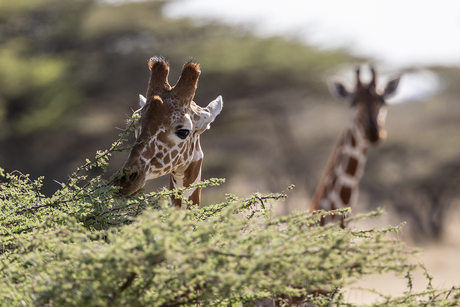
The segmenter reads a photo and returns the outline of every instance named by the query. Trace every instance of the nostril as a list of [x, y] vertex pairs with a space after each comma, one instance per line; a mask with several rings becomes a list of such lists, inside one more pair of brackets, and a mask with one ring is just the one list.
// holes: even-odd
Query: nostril
[[128, 178], [130, 180], [134, 180], [137, 176], [137, 172], [134, 172], [130, 174]]

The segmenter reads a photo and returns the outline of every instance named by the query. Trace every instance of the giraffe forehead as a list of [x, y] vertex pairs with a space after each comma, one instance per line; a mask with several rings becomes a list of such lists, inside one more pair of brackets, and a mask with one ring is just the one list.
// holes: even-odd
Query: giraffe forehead
[[164, 130], [173, 129], [187, 121], [190, 121], [189, 108], [177, 104], [177, 101], [168, 96], [162, 104], [151, 104], [149, 103], [141, 110], [136, 111], [135, 113], [141, 115], [141, 122], [139, 126], [139, 133], [144, 132], [153, 135], [159, 130]]
[[353, 103], [356, 104], [377, 105], [381, 105], [383, 102], [383, 96], [379, 95], [376, 91], [376, 90], [375, 86], [373, 86], [369, 85], [369, 86], [358, 88], [355, 93], [353, 99]]
[[384, 102], [382, 98], [376, 94], [369, 93], [366, 95], [358, 95], [353, 99], [352, 107], [355, 111], [357, 113], [361, 114], [361, 116], [370, 117], [368, 116], [375, 117], [377, 116], [384, 105]]
[[172, 112], [171, 115], [171, 120], [170, 122], [171, 126], [175, 126], [175, 124], [179, 124], [181, 122], [185, 121], [190, 120], [190, 116], [187, 111], [186, 109], [182, 108], [181, 109], [177, 109]]

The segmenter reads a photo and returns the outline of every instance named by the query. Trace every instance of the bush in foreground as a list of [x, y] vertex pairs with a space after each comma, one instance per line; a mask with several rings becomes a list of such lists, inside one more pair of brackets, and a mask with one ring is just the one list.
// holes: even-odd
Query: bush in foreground
[[[118, 174], [107, 180], [100, 176], [90, 179], [80, 173], [95, 167], [106, 168], [110, 155], [128, 149], [123, 147], [126, 136], [132, 129], [134, 118], [109, 150], [98, 152], [96, 158], [82, 166], [53, 196], [47, 197], [40, 192], [42, 178], [33, 181], [26, 175], [16, 172], [6, 174], [1, 170], [0, 197], [0, 232], [2, 236], [0, 251], [0, 306], [192, 306], [200, 302], [205, 306], [251, 306], [255, 301], [280, 295], [305, 296], [306, 301], [322, 306], [355, 306], [346, 301], [342, 288], [361, 277], [371, 274], [391, 271], [406, 278], [408, 282], [407, 291], [400, 297], [384, 296], [372, 306], [457, 306], [460, 301], [460, 286], [449, 289], [435, 289], [431, 286], [429, 273], [426, 291], [416, 293], [411, 290], [412, 272], [422, 266], [408, 263], [407, 256], [412, 252], [386, 234], [399, 231], [400, 226], [379, 230], [344, 230], [331, 224], [326, 227], [314, 226], [324, 214], [341, 214], [345, 212], [295, 212], [287, 216], [274, 217], [271, 208], [273, 203], [287, 197], [286, 192], [267, 195], [256, 193], [246, 199], [227, 194], [225, 202], [200, 209], [181, 211], [168, 207], [166, 197], [181, 197], [183, 190], [143, 193], [135, 197], [120, 197], [111, 183]], [[308, 290], [327, 289], [328, 295], [308, 296]], [[222, 180], [213, 179], [198, 184], [203, 187], [220, 184]], [[355, 219], [377, 217], [383, 212], [379, 211]]]

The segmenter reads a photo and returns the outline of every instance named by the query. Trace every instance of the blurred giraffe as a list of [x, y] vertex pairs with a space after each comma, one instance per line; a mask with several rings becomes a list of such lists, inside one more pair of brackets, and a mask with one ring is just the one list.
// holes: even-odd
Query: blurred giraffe
[[[360, 78], [360, 69], [356, 69], [356, 85], [353, 92], [348, 92], [342, 83], [335, 81], [329, 82], [329, 89], [333, 95], [349, 101], [351, 110], [348, 123], [329, 159], [324, 173], [311, 203], [312, 210], [322, 209], [327, 211], [341, 208], [350, 207], [356, 203], [359, 191], [359, 183], [364, 171], [367, 150], [370, 145], [375, 145], [386, 137], [386, 132], [383, 128], [386, 116], [386, 106], [385, 99], [393, 95], [398, 87], [400, 77], [390, 80], [383, 91], [379, 91], [376, 86], [376, 73], [371, 67], [372, 79], [368, 85], [362, 85]], [[254, 304], [259, 307], [298, 306], [308, 306], [304, 302], [305, 296], [294, 297], [280, 293], [277, 300], [267, 299], [258, 301]], [[345, 227], [342, 216], [329, 216], [321, 220], [322, 227], [326, 222], [341, 221], [341, 228]], [[325, 289], [307, 291], [314, 296], [323, 295], [327, 296], [331, 293]]]
[[[187, 187], [200, 181], [203, 156], [199, 138], [202, 133], [209, 128], [211, 123], [222, 110], [223, 102], [220, 95], [205, 108], [200, 107], [193, 101], [200, 73], [200, 68], [198, 63], [190, 61], [183, 66], [181, 75], [175, 86], [171, 87], [168, 82], [169, 64], [161, 57], [152, 57], [148, 62], [150, 70], [150, 76], [146, 96], [139, 95], [141, 108], [134, 113], [141, 116], [135, 127], [136, 144], [131, 150], [123, 168], [124, 172], [123, 176], [114, 183], [121, 187], [120, 192], [124, 195], [132, 195], [138, 192], [147, 181], [170, 173], [170, 189]], [[201, 196], [200, 188], [196, 188], [185, 191], [183, 196], [195, 205], [200, 208]], [[170, 200], [176, 207], [185, 209], [185, 204], [179, 199]]]
[[[386, 116], [386, 99], [394, 94], [399, 84], [400, 76], [390, 80], [382, 91], [376, 85], [376, 71], [371, 67], [372, 79], [369, 84], [362, 84], [360, 77], [360, 69], [356, 69], [356, 84], [353, 91], [349, 92], [342, 83], [335, 81], [329, 82], [329, 88], [332, 94], [340, 99], [348, 100], [350, 107], [350, 116], [344, 131], [338, 141], [327, 163], [325, 170], [310, 204], [312, 210], [322, 209], [326, 211], [354, 206], [358, 199], [360, 181], [363, 175], [367, 156], [367, 151], [370, 146], [378, 144], [381, 140], [385, 139], [387, 134], [384, 128]], [[321, 219], [321, 225], [334, 221], [339, 221], [344, 229], [343, 216], [334, 215]]]

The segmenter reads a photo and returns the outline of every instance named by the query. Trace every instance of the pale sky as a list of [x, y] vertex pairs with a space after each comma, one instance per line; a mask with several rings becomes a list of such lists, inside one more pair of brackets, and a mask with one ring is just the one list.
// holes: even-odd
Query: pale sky
[[293, 36], [322, 47], [347, 47], [355, 54], [373, 57], [382, 64], [396, 68], [401, 68], [414, 65], [460, 65], [460, 1], [456, 0], [295, 0], [274, 1], [273, 0], [183, 0], [168, 5], [166, 12], [169, 17], [201, 17], [219, 20], [225, 23], [240, 23], [249, 24], [261, 35], [283, 34]]

